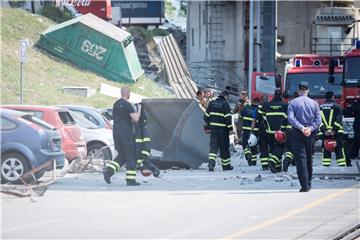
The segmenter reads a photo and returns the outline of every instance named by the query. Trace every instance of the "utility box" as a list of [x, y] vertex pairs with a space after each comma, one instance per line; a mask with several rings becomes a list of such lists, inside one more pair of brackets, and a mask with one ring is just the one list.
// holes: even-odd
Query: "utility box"
[[82, 16], [51, 27], [41, 34], [38, 46], [43, 49], [56, 56], [69, 61], [74, 64], [81, 67], [94, 72], [110, 80], [128, 83], [135, 82], [144, 72], [141, 67], [133, 41], [132, 36], [127, 32], [117, 27], [112, 24], [101, 19], [90, 13]]

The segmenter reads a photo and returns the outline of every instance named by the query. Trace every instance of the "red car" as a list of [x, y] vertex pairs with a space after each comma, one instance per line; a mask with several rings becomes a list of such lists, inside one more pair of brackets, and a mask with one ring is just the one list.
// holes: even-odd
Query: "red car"
[[52, 125], [59, 130], [62, 138], [62, 149], [65, 153], [65, 156], [67, 160], [71, 161], [77, 158], [82, 158], [86, 157], [86, 143], [82, 136], [80, 127], [76, 123], [71, 116], [68, 110], [62, 108], [46, 106], [26, 105], [5, 105], [1, 107], [15, 110], [25, 112], [32, 113], [36, 117]]

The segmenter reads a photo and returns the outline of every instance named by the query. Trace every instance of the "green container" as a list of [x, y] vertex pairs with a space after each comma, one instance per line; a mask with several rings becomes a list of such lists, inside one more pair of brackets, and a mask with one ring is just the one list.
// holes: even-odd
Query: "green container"
[[144, 72], [141, 67], [133, 41], [132, 36], [127, 32], [119, 28], [114, 25], [99, 18], [90, 13], [82, 16], [51, 27], [41, 34], [38, 46], [56, 56], [69, 61], [76, 65], [94, 72], [110, 80], [128, 83], [134, 83]]

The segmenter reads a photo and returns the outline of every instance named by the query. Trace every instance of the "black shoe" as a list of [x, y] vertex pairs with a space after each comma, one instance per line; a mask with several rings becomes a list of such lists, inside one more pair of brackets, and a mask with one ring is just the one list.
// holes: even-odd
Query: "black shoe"
[[277, 171], [275, 167], [275, 164], [271, 161], [269, 161], [268, 164], [269, 168], [272, 173], [276, 173]]
[[252, 166], [252, 159], [251, 154], [245, 154], [245, 158], [247, 161], [249, 166]]
[[286, 172], [288, 171], [288, 168], [290, 164], [290, 161], [288, 159], [284, 159], [283, 164], [283, 171]]
[[266, 165], [264, 166], [262, 166], [262, 170], [264, 171], [268, 171], [269, 169], [270, 168]]
[[111, 183], [111, 179], [110, 181], [112, 175], [113, 175], [112, 171], [114, 171], [109, 167], [105, 167], [103, 170], [104, 179], [107, 184], [110, 184]]
[[215, 165], [214, 162], [210, 161], [208, 165], [210, 173], [211, 172], [215, 171], [214, 170]]
[[224, 172], [225, 171], [233, 170], [233, 166], [229, 165], [225, 166], [222, 167]]
[[251, 161], [251, 166], [256, 166], [256, 163], [258, 162], [254, 161]]
[[146, 165], [152, 173], [154, 177], [159, 177], [160, 173], [160, 170], [152, 163], [150, 162], [146, 164]]
[[136, 180], [127, 180], [126, 183], [127, 186], [137, 186], [142, 185], [140, 183], [135, 181]]
[[310, 190], [310, 188], [305, 189], [303, 188], [302, 188], [298, 191], [301, 192], [309, 192]]

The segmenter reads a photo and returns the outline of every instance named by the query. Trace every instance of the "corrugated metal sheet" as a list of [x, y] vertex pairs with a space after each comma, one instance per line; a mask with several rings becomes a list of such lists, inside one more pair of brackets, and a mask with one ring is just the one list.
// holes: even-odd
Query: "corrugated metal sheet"
[[180, 52], [180, 50], [172, 34], [165, 37], [160, 41], [156, 42], [162, 59], [164, 63], [167, 76], [169, 83], [173, 90], [175, 94], [178, 98], [194, 98], [196, 95], [197, 87], [193, 80], [184, 60]]

